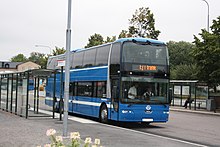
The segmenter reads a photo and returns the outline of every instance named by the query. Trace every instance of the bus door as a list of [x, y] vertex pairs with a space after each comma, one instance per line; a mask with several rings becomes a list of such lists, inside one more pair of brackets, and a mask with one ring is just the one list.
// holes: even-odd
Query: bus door
[[112, 103], [110, 112], [111, 116], [110, 115], [112, 121], [113, 120], [118, 120], [119, 116], [118, 114], [119, 106], [119, 92], [120, 94], [119, 88], [120, 90], [119, 85], [119, 79], [112, 79], [111, 82], [111, 103]]

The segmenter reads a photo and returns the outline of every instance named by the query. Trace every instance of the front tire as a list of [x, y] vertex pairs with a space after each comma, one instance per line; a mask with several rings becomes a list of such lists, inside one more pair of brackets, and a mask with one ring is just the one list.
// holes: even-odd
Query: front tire
[[108, 123], [108, 111], [106, 105], [102, 105], [101, 109], [100, 110], [100, 117], [99, 118], [101, 123]]

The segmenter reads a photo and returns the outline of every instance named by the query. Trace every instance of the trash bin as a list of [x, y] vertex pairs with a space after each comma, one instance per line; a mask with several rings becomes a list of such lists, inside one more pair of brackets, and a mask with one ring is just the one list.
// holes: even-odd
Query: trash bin
[[209, 99], [208, 98], [207, 103], [206, 107], [207, 105], [207, 110], [210, 111], [215, 111], [216, 107], [216, 104], [214, 99]]

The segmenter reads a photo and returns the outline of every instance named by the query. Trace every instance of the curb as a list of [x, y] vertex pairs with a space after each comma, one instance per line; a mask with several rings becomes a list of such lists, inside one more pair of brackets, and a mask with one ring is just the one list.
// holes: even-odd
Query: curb
[[220, 116], [220, 113], [215, 113], [211, 111], [212, 112], [201, 111], [193, 110], [185, 109], [171, 108], [170, 107], [170, 111], [176, 111], [180, 112], [193, 113], [202, 114], [209, 115]]

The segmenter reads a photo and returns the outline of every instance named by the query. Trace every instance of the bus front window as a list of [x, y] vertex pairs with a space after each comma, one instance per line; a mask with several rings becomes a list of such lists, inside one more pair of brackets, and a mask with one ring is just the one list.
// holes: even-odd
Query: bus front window
[[121, 102], [124, 103], [141, 103], [160, 104], [164, 104], [168, 103], [167, 91], [168, 80], [164, 79], [158, 79], [144, 78], [140, 78], [143, 80], [138, 80], [138, 78], [137, 77], [133, 78], [129, 77], [123, 77], [122, 80], [122, 93]]

